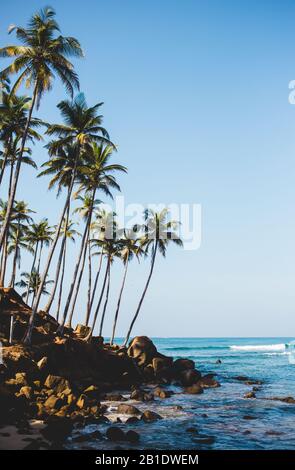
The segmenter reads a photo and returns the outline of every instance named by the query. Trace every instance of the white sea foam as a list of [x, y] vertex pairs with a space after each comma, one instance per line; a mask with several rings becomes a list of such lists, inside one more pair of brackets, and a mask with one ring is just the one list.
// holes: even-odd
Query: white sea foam
[[271, 351], [280, 352], [285, 351], [286, 345], [284, 344], [270, 344], [266, 345], [241, 345], [243, 346], [234, 345], [230, 346], [230, 350], [241, 351], [256, 352], [267, 351]]

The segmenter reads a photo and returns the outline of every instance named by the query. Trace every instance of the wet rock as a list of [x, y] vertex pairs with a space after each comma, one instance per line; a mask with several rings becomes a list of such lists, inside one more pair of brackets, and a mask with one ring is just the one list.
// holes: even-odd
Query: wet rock
[[238, 376], [234, 376], [233, 379], [240, 381], [246, 381], [250, 379], [246, 376], [240, 375]]
[[250, 415], [244, 415], [243, 418], [245, 420], [253, 420], [257, 419], [257, 417]]
[[75, 335], [81, 338], [86, 338], [86, 336], [90, 333], [91, 329], [90, 327], [85, 325], [79, 324], [75, 327], [77, 328], [74, 330]]
[[166, 390], [160, 387], [156, 387], [153, 392], [154, 396], [163, 399], [168, 398], [172, 396], [173, 392], [168, 390]]
[[73, 439], [74, 442], [89, 442], [89, 440], [98, 440], [102, 439], [102, 435], [100, 431], [98, 430], [97, 430], [93, 432], [82, 434], [81, 434]]
[[216, 440], [214, 436], [198, 436], [198, 438], [194, 438], [194, 442], [198, 444], [202, 444], [209, 445], [213, 444], [215, 441]]
[[194, 369], [195, 367], [195, 362], [189, 359], [178, 359], [174, 361], [173, 366], [175, 370], [178, 373], [187, 370]]
[[253, 391], [246, 393], [244, 396], [244, 398], [248, 399], [252, 399], [256, 398], [256, 396], [254, 392]]
[[28, 381], [27, 374], [24, 372], [20, 372], [15, 374], [15, 378], [16, 384], [20, 385], [21, 386], [26, 386], [28, 385]]
[[86, 396], [88, 395], [82, 394], [81, 394], [76, 403], [76, 406], [81, 409], [85, 409], [89, 407], [92, 403], [93, 405], [93, 401]]
[[125, 399], [121, 394], [110, 394], [106, 395], [105, 399], [108, 401], [126, 401], [126, 397]]
[[106, 437], [111, 441], [115, 441], [113, 442], [120, 441], [124, 441], [125, 439], [125, 434], [122, 429], [118, 427], [113, 426], [109, 428], [108, 428], [106, 432]]
[[163, 419], [160, 415], [150, 410], [145, 410], [147, 411], [144, 411], [141, 417], [141, 419], [145, 422], [151, 422], [156, 421], [162, 419]]
[[151, 363], [154, 357], [158, 355], [156, 347], [153, 343], [148, 337], [144, 336], [136, 336], [131, 342], [127, 351], [128, 356], [134, 359], [139, 367], [145, 366]]
[[194, 369], [188, 369], [188, 370], [181, 371], [179, 375], [181, 383], [184, 386], [190, 386], [197, 382], [201, 379], [201, 374], [198, 370]]
[[128, 430], [125, 436], [125, 437], [127, 441], [131, 443], [135, 443], [139, 442], [140, 438], [140, 435], [136, 432], [132, 430]]
[[94, 385], [90, 385], [90, 386], [86, 388], [83, 392], [83, 394], [87, 396], [89, 399], [93, 399], [98, 400], [100, 395], [98, 387]]
[[137, 408], [131, 405], [124, 404], [120, 404], [117, 409], [117, 411], [119, 414], [123, 414], [138, 415], [140, 414], [140, 410]]
[[198, 430], [197, 429], [193, 427], [190, 427], [186, 429], [186, 432], [194, 434], [198, 434]]
[[188, 394], [202, 394], [203, 392], [203, 387], [202, 387], [197, 383], [185, 388], [184, 391]]
[[172, 367], [173, 363], [173, 358], [162, 355], [159, 354], [158, 356], [154, 357], [152, 361], [152, 365], [155, 375], [159, 377], [163, 375], [164, 374], [165, 376], [170, 374], [172, 377], [173, 373]]
[[222, 364], [222, 361], [219, 359], [217, 359], [216, 362], [216, 364]]
[[139, 389], [134, 389], [136, 390], [133, 390], [130, 396], [130, 399], [143, 402], [148, 401], [152, 401], [154, 398], [152, 394]]
[[197, 382], [202, 388], [215, 388], [220, 387], [220, 383], [216, 380], [210, 375], [209, 374], [204, 376]]
[[60, 393], [62, 392], [66, 389], [70, 389], [71, 388], [69, 383], [68, 380], [62, 377], [53, 375], [48, 375], [46, 379], [44, 384], [46, 388], [53, 389], [56, 393]]
[[141, 420], [135, 416], [132, 416], [128, 418], [125, 422], [125, 424], [134, 424], [139, 422]]

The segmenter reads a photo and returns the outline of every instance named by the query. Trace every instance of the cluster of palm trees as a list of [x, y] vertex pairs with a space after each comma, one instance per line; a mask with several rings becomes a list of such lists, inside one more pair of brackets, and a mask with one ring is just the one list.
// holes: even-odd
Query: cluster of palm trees
[[[3, 97], [0, 109], [0, 188], [2, 197], [0, 211], [0, 285], [16, 286], [23, 289], [23, 298], [33, 307], [24, 341], [27, 345], [31, 343], [33, 329], [41, 298], [45, 294], [49, 295], [44, 311], [51, 312], [54, 300], [56, 307], [55, 316], [59, 323], [57, 334], [63, 335], [64, 326], [71, 327], [83, 276], [87, 275], [87, 298], [84, 324], [89, 327], [86, 340], [91, 339], [99, 319], [99, 336], [102, 332], [110, 294], [112, 264], [117, 257], [122, 260], [124, 270], [115, 313], [111, 338], [113, 344], [130, 261], [151, 255], [150, 271], [136, 311], [126, 336], [126, 345], [138, 315], [153, 273], [157, 253], [165, 254], [169, 241], [181, 245], [181, 240], [173, 233], [176, 223], [170, 221], [167, 209], [160, 212], [145, 211], [143, 223], [128, 230], [118, 227], [115, 214], [102, 209], [100, 195], [112, 198], [114, 191], [121, 191], [116, 175], [127, 171], [125, 167], [112, 161], [116, 148], [102, 124], [102, 117], [99, 113], [102, 103], [89, 107], [83, 93], [73, 94], [79, 87], [78, 77], [69, 58], [83, 56], [81, 46], [75, 38], [62, 36], [52, 8], [48, 7], [32, 16], [26, 28], [13, 26], [9, 30], [15, 32], [19, 45], [11, 45], [0, 48], [0, 56], [13, 59], [12, 63], [0, 73], [0, 82]], [[24, 201], [15, 200], [23, 165], [37, 166], [32, 157], [31, 145], [45, 138], [49, 139], [45, 145], [49, 159], [42, 164], [38, 177], [49, 176], [49, 189], [56, 189], [57, 195], [64, 194], [63, 206], [56, 225], [50, 226], [47, 218], [37, 222], [33, 220], [33, 212]], [[55, 124], [48, 123], [34, 116], [44, 94], [50, 90], [56, 77], [60, 79], [70, 96], [57, 105], [61, 115], [61, 123]], [[25, 250], [32, 255], [30, 270], [21, 272], [21, 254]], [[78, 241], [77, 257], [73, 267], [68, 256], [68, 243]], [[19, 90], [24, 84], [33, 91], [30, 98], [19, 94]], [[72, 277], [69, 287], [64, 282], [66, 270], [72, 270]], [[81, 220], [78, 232], [72, 219], [73, 214], [78, 214]], [[11, 263], [11, 274], [8, 282], [7, 276], [7, 266]], [[47, 278], [56, 258], [52, 279]], [[6, 201], [3, 197], [4, 184], [8, 189]], [[12, 85], [10, 79], [14, 75], [18, 76]]]

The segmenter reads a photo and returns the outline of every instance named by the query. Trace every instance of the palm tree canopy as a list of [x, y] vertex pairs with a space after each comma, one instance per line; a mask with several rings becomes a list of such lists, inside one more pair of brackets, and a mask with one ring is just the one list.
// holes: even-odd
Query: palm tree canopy
[[179, 222], [172, 220], [168, 220], [169, 212], [167, 208], [163, 208], [160, 212], [156, 212], [148, 208], [144, 213], [144, 217], [145, 221], [144, 226], [144, 235], [141, 241], [142, 246], [148, 251], [150, 247], [154, 250], [156, 240], [157, 247], [162, 255], [165, 257], [168, 244], [171, 242], [179, 246], [183, 245], [182, 241], [179, 237], [175, 230], [179, 226]]
[[109, 139], [109, 135], [105, 128], [102, 125], [102, 115], [98, 115], [98, 110], [102, 105], [104, 103], [100, 103], [88, 108], [84, 93], [79, 93], [73, 101], [65, 100], [62, 101], [57, 105], [61, 113], [64, 123], [65, 124], [55, 124], [47, 125], [47, 129], [46, 134], [57, 137], [57, 140], [49, 142], [47, 146], [51, 155], [56, 154], [58, 149], [68, 144], [79, 143], [80, 146], [84, 146], [93, 141], [104, 142], [107, 144], [114, 146]]
[[26, 237], [28, 242], [33, 246], [40, 242], [41, 243], [46, 246], [48, 246], [52, 240], [52, 236], [54, 232], [50, 226], [49, 227], [48, 219], [44, 218], [46, 219], [42, 219], [39, 223], [35, 223], [31, 225], [29, 229]]
[[53, 80], [56, 75], [60, 78], [66, 89], [72, 96], [75, 88], [79, 88], [79, 82], [78, 77], [74, 70], [73, 64], [68, 59], [68, 57], [82, 57], [83, 53], [80, 44], [77, 39], [70, 37], [65, 37], [61, 35], [59, 26], [55, 19], [55, 11], [50, 7], [46, 7], [32, 16], [26, 28], [20, 27], [13, 25], [9, 28], [9, 33], [14, 31], [21, 45], [11, 45], [0, 48], [0, 57], [14, 57], [15, 59], [9, 66], [0, 73], [0, 77], [6, 77], [12, 74], [20, 74], [12, 90], [13, 93], [23, 82], [27, 87], [36, 86], [37, 108], [44, 92], [51, 89]]

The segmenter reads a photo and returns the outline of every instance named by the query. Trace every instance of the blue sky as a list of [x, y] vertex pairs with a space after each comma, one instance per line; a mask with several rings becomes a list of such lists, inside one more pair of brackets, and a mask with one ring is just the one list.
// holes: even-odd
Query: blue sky
[[[84, 47], [85, 59], [75, 63], [89, 105], [104, 100], [104, 123], [119, 148], [115, 159], [129, 168], [128, 176], [119, 177], [126, 202], [149, 203], [198, 203], [202, 205], [203, 221], [202, 245], [198, 251], [191, 252], [172, 248], [165, 261], [159, 262], [134, 333], [159, 336], [288, 336], [295, 329], [294, 248], [295, 233], [294, 202], [295, 107], [288, 103], [288, 82], [295, 79], [294, 24], [295, 4], [291, 1], [175, 1], [87, 0], [83, 2], [61, 0], [48, 2], [55, 8], [63, 34], [76, 36]], [[46, 179], [35, 180], [32, 171], [25, 170], [18, 195], [30, 202], [31, 207], [55, 224], [62, 199], [56, 201], [54, 192], [48, 192]], [[131, 267], [119, 325], [119, 334], [124, 334], [135, 309], [150, 266], [145, 262]], [[1, 7], [0, 44], [14, 43], [14, 38], [6, 33], [8, 25], [12, 23], [24, 25], [29, 16], [45, 2], [12, 0]], [[44, 98], [39, 115], [48, 121], [59, 122], [59, 115], [56, 105], [66, 94], [57, 82], [53, 91]], [[118, 264], [114, 269], [112, 288], [112, 302], [108, 310], [105, 334], [109, 333], [123, 267]], [[41, 163], [46, 159], [46, 151], [39, 145], [34, 148], [35, 160]], [[84, 301], [80, 298], [77, 319], [84, 317]], [[77, 247], [71, 250], [71, 260], [77, 252]]]

